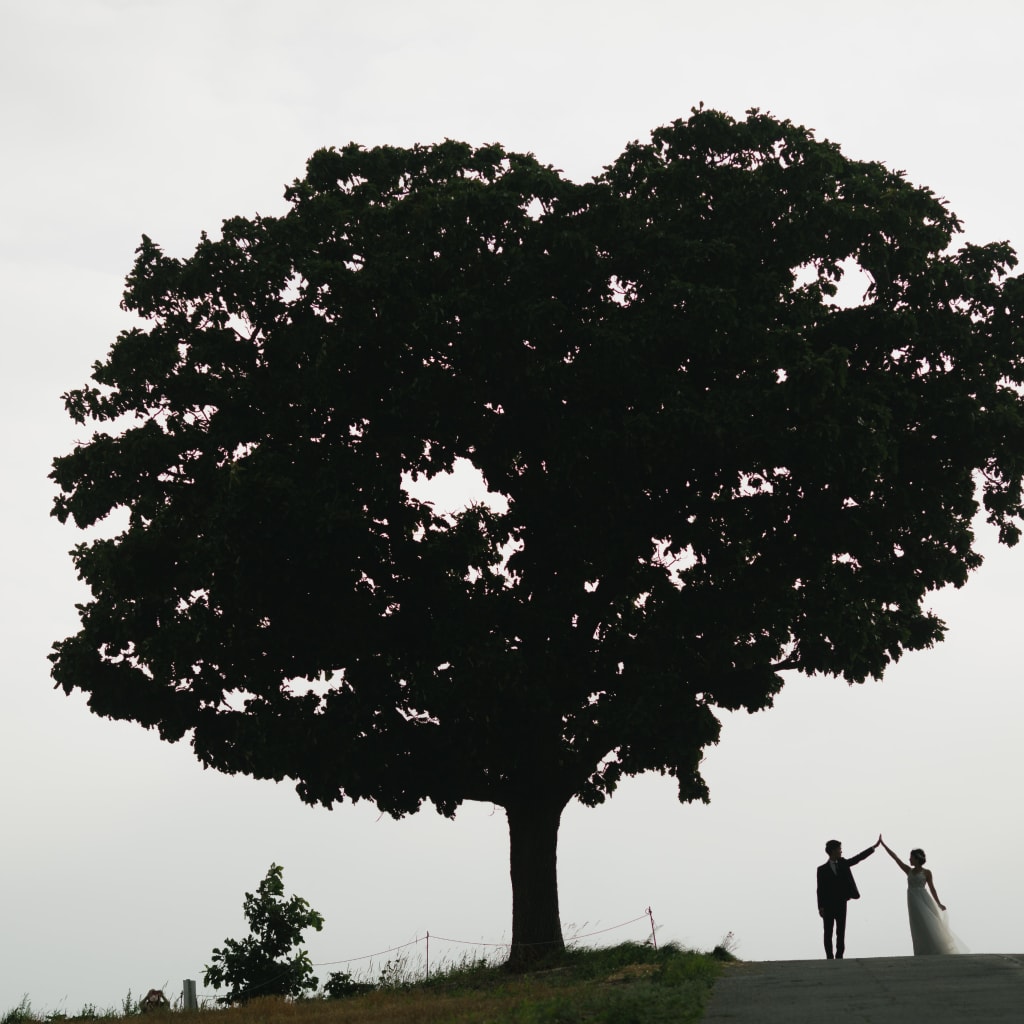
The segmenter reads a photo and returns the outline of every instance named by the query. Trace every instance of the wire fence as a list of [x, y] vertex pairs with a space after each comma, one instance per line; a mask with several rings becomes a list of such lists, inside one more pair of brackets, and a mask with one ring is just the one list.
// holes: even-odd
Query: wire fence
[[[376, 952], [342, 959], [312, 963], [313, 967], [336, 967], [366, 963], [396, 954], [401, 955], [415, 947], [424, 946], [424, 979], [429, 980], [430, 972], [431, 942], [468, 947], [473, 949], [510, 950], [513, 944], [509, 942], [490, 942], [452, 938], [434, 934], [427, 930], [423, 936]], [[644, 921], [648, 922], [648, 933], [645, 940], [657, 948], [656, 929], [652, 910], [649, 906], [640, 916], [612, 926], [574, 935], [565, 944], [572, 945], [580, 941], [620, 930]], [[258, 990], [267, 986], [290, 973], [289, 969], [248, 988], [245, 995], [258, 994]], [[204, 1006], [222, 997], [209, 993], [201, 993], [196, 996], [199, 1004]], [[538, 943], [518, 943], [519, 948], [537, 948], [564, 944], [554, 941]], [[184, 991], [178, 1005], [185, 1005]]]

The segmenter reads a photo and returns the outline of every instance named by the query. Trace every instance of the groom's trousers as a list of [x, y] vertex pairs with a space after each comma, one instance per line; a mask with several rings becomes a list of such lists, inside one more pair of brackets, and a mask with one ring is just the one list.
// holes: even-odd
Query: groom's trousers
[[835, 957], [844, 958], [845, 946], [845, 933], [847, 913], [847, 901], [842, 901], [838, 903], [822, 907], [822, 917], [824, 929], [824, 948], [827, 959], [833, 959], [833, 930], [835, 934]]

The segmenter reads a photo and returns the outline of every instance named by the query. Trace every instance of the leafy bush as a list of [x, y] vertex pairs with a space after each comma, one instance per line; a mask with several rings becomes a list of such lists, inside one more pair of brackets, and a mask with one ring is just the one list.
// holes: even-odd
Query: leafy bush
[[329, 999], [347, 998], [373, 990], [374, 985], [364, 982], [358, 982], [353, 979], [351, 974], [347, 972], [331, 972], [323, 987], [325, 997]]
[[225, 985], [229, 987], [228, 995], [217, 1000], [220, 1004], [247, 1002], [252, 997], [273, 995], [294, 997], [317, 990], [318, 980], [312, 973], [312, 964], [306, 951], [298, 948], [303, 931], [309, 927], [319, 931], [323, 928], [323, 917], [310, 907], [306, 900], [296, 895], [285, 901], [281, 866], [272, 863], [256, 894], [246, 893], [243, 908], [252, 933], [243, 940], [226, 939], [223, 948], [214, 948], [210, 964], [204, 970], [204, 983], [218, 990]]

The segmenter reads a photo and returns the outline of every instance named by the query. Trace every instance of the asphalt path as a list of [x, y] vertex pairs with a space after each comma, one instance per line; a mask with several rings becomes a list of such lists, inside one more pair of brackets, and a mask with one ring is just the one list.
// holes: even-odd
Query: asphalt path
[[1024, 954], [971, 954], [966, 955], [765, 962], [739, 962], [727, 964], [716, 985], [702, 1024], [926, 1024], [998, 1024], [1004, 1022], [1024, 1023]]

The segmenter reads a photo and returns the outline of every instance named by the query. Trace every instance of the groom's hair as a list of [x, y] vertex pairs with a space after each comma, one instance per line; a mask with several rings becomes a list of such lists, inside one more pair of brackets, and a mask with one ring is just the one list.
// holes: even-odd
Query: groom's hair
[[829, 854], [834, 850], [841, 847], [841, 842], [834, 839], [832, 839], [826, 842], [825, 848], [825, 852]]

